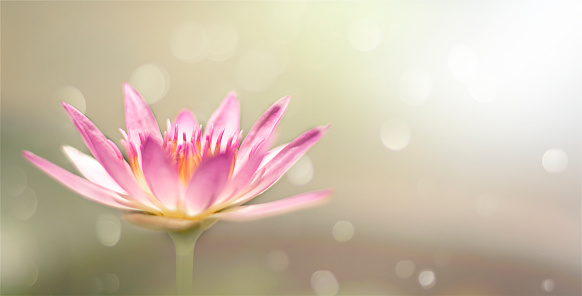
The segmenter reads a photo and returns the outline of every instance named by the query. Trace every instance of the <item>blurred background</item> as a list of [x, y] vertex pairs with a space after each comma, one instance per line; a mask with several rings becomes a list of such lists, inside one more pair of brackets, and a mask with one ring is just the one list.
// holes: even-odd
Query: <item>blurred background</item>
[[280, 127], [279, 145], [316, 126], [332, 123], [329, 133], [296, 164], [279, 183], [254, 201], [264, 202], [312, 190], [334, 187], [334, 198], [323, 206], [269, 219], [243, 223], [219, 222], [198, 240], [194, 263], [195, 293], [217, 295], [581, 295], [581, 212], [582, 2], [571, 1], [208, 2], [1, 2], [1, 157], [1, 284], [2, 294], [170, 294], [174, 292], [174, 250], [170, 239], [164, 233], [142, 230], [120, 219], [120, 212], [78, 197], [27, 163], [20, 154], [25, 148], [74, 172], [61, 150], [63, 144], [89, 152], [59, 103], [62, 99], [82, 110], [110, 138], [119, 144], [119, 128], [125, 128], [122, 83], [128, 81], [142, 93], [162, 126], [186, 107], [204, 123], [229, 90], [236, 90], [241, 104], [241, 128], [246, 131], [270, 104], [288, 94], [293, 98]]

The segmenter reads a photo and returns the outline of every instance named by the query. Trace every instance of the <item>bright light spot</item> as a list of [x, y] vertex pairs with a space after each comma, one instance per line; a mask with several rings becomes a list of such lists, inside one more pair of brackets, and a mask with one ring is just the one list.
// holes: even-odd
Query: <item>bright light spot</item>
[[479, 215], [483, 216], [484, 217], [489, 217], [491, 216], [497, 211], [498, 205], [497, 197], [494, 194], [488, 193], [484, 194], [483, 194], [478, 197], [475, 205], [475, 209]]
[[405, 279], [410, 277], [414, 272], [415, 268], [415, 264], [412, 261], [408, 260], [403, 260], [398, 262], [395, 268], [396, 275], [401, 279]]
[[27, 174], [23, 169], [18, 166], [12, 165], [8, 165], [2, 170], [9, 173], [4, 173], [2, 176], [2, 185], [7, 191], [11, 196], [17, 196], [21, 194], [27, 187]]
[[208, 40], [206, 29], [201, 24], [194, 22], [188, 22], [183, 24], [182, 24], [175, 29], [170, 40], [170, 48], [173, 55], [184, 62], [196, 62], [203, 59]]
[[261, 51], [249, 51], [239, 59], [235, 67], [235, 79], [241, 86], [247, 90], [255, 92], [263, 91], [270, 87], [275, 80], [278, 74], [277, 62], [273, 56], [270, 53]]
[[542, 164], [545, 170], [549, 173], [555, 174], [563, 172], [567, 168], [568, 164], [568, 158], [566, 152], [561, 149], [553, 148], [546, 151], [543, 155], [542, 160]]
[[286, 270], [288, 268], [289, 264], [289, 258], [286, 252], [279, 250], [274, 250], [276, 251], [271, 251], [267, 256], [267, 266], [273, 271], [278, 272], [282, 272]]
[[472, 97], [477, 101], [481, 103], [488, 103], [492, 102], [497, 95], [498, 87], [498, 83], [494, 79], [480, 75], [478, 75], [469, 81], [468, 85], [469, 91]]
[[27, 187], [19, 196], [15, 198], [14, 204], [12, 209], [13, 213], [16, 217], [20, 219], [25, 220], [29, 219], [35, 212], [37, 208], [37, 197], [35, 193], [31, 188]]
[[207, 51], [208, 55], [208, 59], [215, 61], [225, 61], [234, 55], [238, 42], [238, 34], [235, 26], [230, 23], [221, 22], [211, 24], [207, 27], [208, 39]]
[[112, 273], [108, 273], [103, 276], [103, 280], [104, 290], [105, 292], [110, 294], [115, 293], [117, 292], [120, 286], [120, 282], [119, 278], [116, 274]]
[[429, 270], [424, 270], [419, 273], [418, 280], [420, 284], [424, 289], [428, 289], [433, 287], [436, 283], [436, 279], [433, 271]]
[[347, 35], [350, 45], [358, 51], [367, 52], [371, 51], [378, 47], [382, 40], [382, 32], [380, 28], [376, 23], [369, 19], [365, 18], [360, 18], [352, 20], [348, 26]]
[[352, 239], [355, 233], [355, 229], [352, 223], [348, 221], [339, 221], [334, 224], [332, 231], [332, 234], [335, 240], [339, 242], [346, 242]]
[[312, 289], [315, 291], [316, 295], [323, 296], [323, 295], [327, 296], [331, 296], [336, 295], [339, 290], [339, 284], [335, 276], [331, 271], [327, 270], [318, 270], [313, 273], [311, 277], [311, 281], [310, 281]]
[[86, 109], [86, 101], [84, 96], [78, 88], [71, 86], [64, 86], [57, 91], [56, 95], [59, 100], [67, 103], [73, 106], [81, 112], [84, 113]]
[[451, 261], [452, 257], [452, 253], [450, 251], [446, 250], [439, 250], [435, 252], [434, 257], [434, 261], [436, 265], [436, 266], [441, 267], [447, 266]]
[[468, 82], [477, 75], [479, 71], [480, 63], [479, 58], [475, 51], [470, 47], [463, 44], [458, 45], [454, 46], [449, 54], [449, 66], [451, 71], [453, 75], [459, 82], [466, 83]]
[[121, 236], [121, 224], [119, 218], [113, 215], [109, 214], [102, 214], [98, 219], [96, 225], [96, 232], [99, 242], [108, 247], [112, 247], [116, 245], [119, 241]]
[[544, 291], [549, 292], [553, 291], [555, 287], [555, 283], [554, 280], [550, 279], [544, 279], [546, 280], [542, 281], [541, 286]]
[[408, 105], [413, 106], [418, 106], [423, 105], [427, 101], [432, 89], [432, 80], [428, 72], [424, 68], [416, 67], [412, 67], [405, 71], [398, 88], [399, 98]]
[[286, 173], [286, 177], [288, 178], [289, 182], [297, 186], [301, 186], [309, 183], [312, 179], [314, 175], [314, 168], [312, 163], [310, 159], [307, 155], [303, 155]]
[[165, 96], [169, 89], [170, 80], [166, 70], [155, 64], [144, 64], [133, 71], [129, 80], [130, 84], [136, 88], [147, 102], [147, 103], [151, 104], [156, 102]]
[[411, 137], [411, 129], [407, 122], [403, 120], [399, 119], [390, 119], [384, 123], [381, 129], [380, 136], [382, 142], [385, 147], [389, 149], [394, 151], [398, 151], [403, 149], [407, 147], [410, 141]]

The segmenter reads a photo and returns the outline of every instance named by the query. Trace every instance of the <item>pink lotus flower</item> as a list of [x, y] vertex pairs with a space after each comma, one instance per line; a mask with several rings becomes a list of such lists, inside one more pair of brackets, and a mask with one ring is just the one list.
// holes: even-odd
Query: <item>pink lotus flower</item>
[[125, 139], [121, 141], [127, 154], [127, 162], [115, 143], [105, 137], [89, 119], [75, 108], [63, 102], [63, 106], [77, 128], [94, 158], [68, 146], [63, 147], [65, 153], [85, 178], [76, 175], [28, 151], [24, 151], [24, 156], [43, 171], [73, 191], [89, 199], [111, 207], [131, 211], [126, 217], [129, 221], [148, 228], [176, 231], [183, 230], [205, 221], [254, 219], [278, 214], [316, 204], [328, 197], [331, 190], [305, 193], [276, 201], [252, 205], [243, 205], [262, 193], [278, 181], [289, 168], [312, 146], [325, 134], [329, 126], [315, 128], [304, 133], [288, 144], [269, 150], [274, 138], [273, 133], [284, 113], [289, 102], [289, 97], [285, 97], [276, 102], [260, 117], [243, 140], [239, 125], [239, 104], [233, 92], [229, 94], [211, 117], [205, 130], [189, 110], [182, 111], [173, 123], [167, 120], [167, 129], [162, 136], [152, 112], [140, 95], [128, 84], [124, 84], [127, 131], [121, 131]]

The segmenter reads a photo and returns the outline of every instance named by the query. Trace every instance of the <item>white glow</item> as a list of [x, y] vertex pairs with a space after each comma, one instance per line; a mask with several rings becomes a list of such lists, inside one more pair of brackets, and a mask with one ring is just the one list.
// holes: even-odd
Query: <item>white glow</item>
[[119, 241], [121, 236], [121, 224], [119, 218], [113, 215], [109, 214], [102, 214], [98, 219], [96, 225], [96, 231], [97, 237], [100, 243], [108, 247], [112, 247], [116, 245]]
[[273, 271], [277, 272], [281, 272], [286, 271], [289, 265], [289, 258], [286, 252], [279, 250], [275, 250], [270, 252], [269, 252], [266, 259], [267, 259], [267, 266]]
[[492, 78], [481, 75], [477, 75], [473, 79], [472, 78], [468, 84], [469, 91], [472, 97], [477, 101], [481, 103], [489, 103], [493, 101], [497, 95], [498, 88], [498, 84], [496, 80]]
[[472, 79], [479, 73], [480, 63], [479, 58], [477, 54], [472, 48], [467, 45], [461, 44], [454, 46], [449, 54], [449, 65], [451, 72], [455, 78], [460, 82], [464, 83], [468, 83]]
[[232, 23], [220, 22], [209, 24], [207, 30], [208, 45], [207, 46], [208, 59], [215, 61], [224, 61], [233, 56], [236, 51], [238, 40], [238, 34], [235, 26]]
[[496, 210], [497, 212], [498, 204], [497, 198], [494, 194], [488, 193], [479, 196], [476, 201], [475, 208], [478, 214], [484, 217], [489, 217], [495, 214]]
[[352, 223], [348, 221], [339, 221], [334, 224], [332, 231], [332, 234], [335, 240], [339, 242], [346, 242], [352, 239], [355, 233], [355, 229]]
[[187, 22], [176, 27], [170, 39], [170, 48], [173, 55], [182, 61], [187, 62], [196, 62], [203, 59], [208, 41], [207, 33], [205, 27], [198, 23], [194, 22]]
[[398, 278], [403, 279], [409, 278], [414, 273], [415, 269], [415, 265], [412, 261], [408, 260], [401, 260], [396, 264], [395, 269], [396, 274]]
[[542, 160], [542, 164], [545, 170], [549, 173], [555, 174], [563, 172], [567, 168], [568, 164], [568, 157], [566, 153], [561, 149], [553, 148], [546, 151], [543, 155]]
[[288, 178], [289, 182], [297, 186], [301, 186], [309, 183], [312, 179], [314, 175], [314, 168], [312, 163], [310, 159], [307, 155], [303, 155], [286, 173], [286, 177]]
[[34, 191], [31, 188], [27, 187], [19, 196], [15, 198], [15, 201], [12, 210], [15, 216], [20, 219], [26, 220], [33, 216], [36, 211], [37, 207], [37, 197]]
[[80, 111], [80, 112], [85, 113], [86, 107], [86, 101], [84, 96], [79, 89], [73, 86], [65, 86], [59, 89], [56, 94], [58, 100], [65, 102], [71, 105]]
[[236, 64], [235, 69], [235, 79], [243, 88], [249, 91], [257, 92], [265, 90], [270, 87], [275, 80], [278, 74], [277, 62], [271, 53], [261, 51], [249, 51], [240, 58]]
[[336, 295], [339, 290], [339, 283], [334, 275], [331, 271], [327, 270], [318, 270], [312, 274], [310, 282], [312, 288], [316, 294], [316, 295], [321, 296], [325, 295], [330, 296]]
[[413, 106], [419, 106], [424, 104], [429, 97], [432, 89], [432, 80], [428, 72], [424, 68], [416, 67], [412, 67], [405, 71], [398, 87], [398, 93], [400, 100], [401, 100], [408, 105]]
[[555, 283], [554, 280], [550, 279], [544, 279], [546, 280], [542, 281], [541, 286], [544, 291], [549, 292], [553, 291], [555, 287]]
[[407, 147], [411, 139], [411, 129], [407, 122], [403, 120], [394, 118], [389, 120], [384, 123], [381, 129], [380, 136], [382, 142], [385, 147], [389, 149], [394, 151], [398, 151], [403, 149]]
[[359, 51], [366, 52], [372, 51], [378, 47], [382, 40], [382, 32], [380, 28], [376, 23], [369, 19], [365, 18], [360, 18], [352, 20], [348, 26], [347, 34], [348, 40], [351, 46], [355, 49]]
[[170, 80], [166, 70], [155, 64], [144, 64], [132, 72], [129, 80], [130, 84], [136, 88], [146, 101], [150, 104], [157, 102], [165, 96], [169, 89]]
[[423, 288], [426, 289], [433, 288], [436, 283], [436, 278], [434, 272], [431, 270], [424, 270], [420, 272], [418, 277], [418, 281]]

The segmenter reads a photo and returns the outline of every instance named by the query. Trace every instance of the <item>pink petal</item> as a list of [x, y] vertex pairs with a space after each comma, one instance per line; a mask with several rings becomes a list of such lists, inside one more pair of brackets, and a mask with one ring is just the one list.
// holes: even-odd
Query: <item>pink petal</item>
[[166, 151], [164, 151], [160, 144], [149, 137], [145, 142], [142, 154], [143, 172], [147, 183], [153, 194], [170, 210], [176, 210], [180, 192], [180, 177], [177, 168], [173, 165], [172, 160]]
[[227, 210], [213, 215], [214, 217], [227, 220], [246, 220], [257, 219], [281, 214], [300, 209], [314, 206], [326, 200], [326, 198], [333, 192], [330, 190], [324, 190], [322, 191], [305, 193], [298, 195], [275, 201], [259, 204], [237, 207], [231, 210]]
[[246, 136], [240, 148], [237, 159], [246, 160], [252, 148], [256, 146], [260, 142], [270, 138], [273, 132], [282, 118], [289, 103], [291, 97], [287, 96], [276, 102], [266, 110], [253, 126]]
[[229, 138], [238, 134], [239, 130], [239, 116], [240, 118], [239, 104], [236, 98], [235, 92], [233, 91], [228, 94], [219, 107], [212, 115], [209, 120], [202, 139], [206, 139], [206, 135], [210, 132], [210, 127], [212, 126], [214, 131], [213, 136], [214, 138], [211, 143], [215, 143], [216, 137], [224, 131], [224, 137], [221, 144], [223, 149]]
[[[221, 198], [215, 201], [215, 204], [219, 204], [229, 199], [238, 197], [241, 194], [237, 193], [248, 187], [248, 186], [255, 174], [265, 154], [266, 146], [268, 146], [263, 143], [259, 143], [250, 153], [249, 160], [243, 164], [241, 168], [237, 171], [235, 170], [234, 176], [229, 180], [227, 188], [225, 193], [221, 197]], [[235, 165], [239, 165], [238, 163]]]
[[85, 154], [74, 148], [69, 146], [64, 146], [63, 149], [65, 153], [77, 168], [81, 174], [87, 178], [90, 181], [106, 188], [122, 194], [127, 194], [111, 177], [101, 165], [97, 160], [92, 157]]
[[280, 179], [289, 168], [310, 148], [324, 135], [329, 128], [329, 124], [328, 126], [318, 127], [304, 133], [288, 144], [268, 162], [263, 167], [265, 174], [259, 182], [253, 189], [239, 198], [236, 202], [238, 204], [242, 204], [265, 191]]
[[123, 160], [122, 155], [118, 148], [101, 133], [89, 119], [80, 112], [68, 104], [64, 103], [62, 104], [82, 136], [87, 146], [109, 175], [134, 199], [148, 206], [156, 208], [149, 200], [148, 196], [139, 185], [128, 164]]
[[202, 162], [194, 173], [186, 191], [185, 198], [186, 211], [188, 215], [194, 216], [204, 211], [217, 199], [224, 188], [227, 182], [234, 155], [229, 153], [219, 155]]
[[22, 155], [47, 174], [55, 179], [59, 182], [73, 191], [93, 201], [115, 208], [127, 210], [137, 210], [129, 205], [129, 203], [113, 191], [91, 182], [67, 171], [60, 167], [28, 151], [24, 151]]
[[82, 113], [72, 106], [64, 102], [61, 102], [65, 110], [72, 121], [81, 135], [83, 140], [93, 155], [98, 159], [98, 156], [93, 145], [91, 141], [91, 137], [105, 137], [97, 127]]
[[149, 188], [142, 188], [138, 182], [132, 170], [122, 157], [122, 155], [116, 153], [112, 146], [106, 138], [99, 138], [95, 137], [90, 139], [97, 153], [99, 161], [110, 176], [134, 199], [139, 202], [153, 208], [159, 209], [159, 207], [153, 204], [146, 192]]
[[198, 123], [194, 115], [188, 110], [183, 110], [177, 117], [174, 123], [174, 124], [178, 125], [178, 129], [180, 133], [179, 138], [183, 138], [181, 136], [182, 133], [186, 133], [186, 140], [190, 140], [194, 131], [198, 126]]
[[151, 137], [162, 142], [162, 137], [157, 122], [150, 108], [142, 97], [132, 86], [127, 83], [124, 84], [125, 98], [125, 107], [127, 131], [130, 140], [139, 148], [141, 143], [140, 135], [145, 138], [147, 137]]

